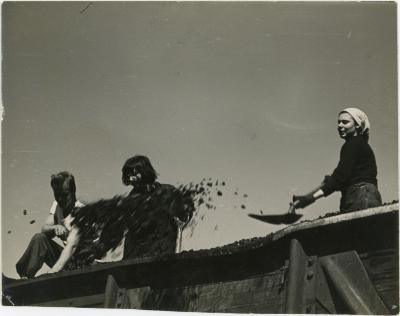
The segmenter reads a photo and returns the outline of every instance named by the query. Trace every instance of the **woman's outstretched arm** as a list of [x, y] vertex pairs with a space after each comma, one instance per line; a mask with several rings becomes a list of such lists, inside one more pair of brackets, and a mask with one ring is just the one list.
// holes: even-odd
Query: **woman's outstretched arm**
[[295, 208], [304, 208], [309, 205], [313, 203], [318, 199], [324, 196], [324, 192], [322, 190], [323, 183], [317, 187], [309, 192], [309, 193], [302, 195], [294, 195], [293, 198], [293, 204]]

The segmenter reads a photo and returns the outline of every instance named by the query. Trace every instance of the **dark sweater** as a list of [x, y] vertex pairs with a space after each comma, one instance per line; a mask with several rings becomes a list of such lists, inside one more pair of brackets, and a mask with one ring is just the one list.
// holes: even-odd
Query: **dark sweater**
[[377, 169], [375, 157], [373, 151], [364, 137], [360, 136], [355, 136], [346, 140], [341, 149], [340, 156], [340, 160], [338, 165], [331, 176], [325, 177], [324, 183], [321, 189], [326, 197], [336, 191], [340, 191], [345, 192], [348, 187], [354, 184], [362, 182], [377, 184]]

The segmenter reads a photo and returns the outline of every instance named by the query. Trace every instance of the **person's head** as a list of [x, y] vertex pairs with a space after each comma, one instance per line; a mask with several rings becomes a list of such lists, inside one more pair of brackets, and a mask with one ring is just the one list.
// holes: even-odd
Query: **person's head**
[[347, 139], [353, 136], [361, 135], [368, 141], [369, 135], [370, 125], [369, 120], [367, 116], [364, 112], [357, 108], [347, 108], [339, 112], [338, 121], [338, 128], [339, 136], [344, 139]]
[[53, 190], [55, 200], [61, 208], [66, 209], [71, 209], [74, 207], [76, 200], [76, 188], [74, 176], [70, 172], [65, 171], [57, 173], [51, 176], [51, 181], [50, 183]]
[[151, 164], [149, 159], [145, 156], [139, 155], [135, 155], [137, 156], [132, 157], [127, 160], [123, 166], [122, 171], [122, 180], [123, 184], [128, 185], [146, 185], [153, 184], [157, 178], [157, 174], [155, 170]]

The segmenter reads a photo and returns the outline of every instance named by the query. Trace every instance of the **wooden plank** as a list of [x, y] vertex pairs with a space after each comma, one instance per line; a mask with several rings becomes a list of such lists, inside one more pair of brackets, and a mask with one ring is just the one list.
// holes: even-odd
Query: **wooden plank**
[[274, 241], [282, 238], [287, 235], [295, 232], [312, 228], [325, 226], [342, 222], [347, 222], [356, 219], [364, 218], [372, 216], [384, 214], [394, 212], [398, 212], [399, 208], [399, 203], [395, 203], [393, 204], [387, 205], [354, 212], [346, 213], [342, 214], [338, 213], [338, 215], [333, 216], [319, 219], [311, 221], [301, 222], [297, 224], [292, 225], [273, 234], [272, 238]]
[[372, 314], [387, 315], [389, 311], [374, 287], [359, 257], [355, 251], [340, 253], [335, 255], [331, 255], [320, 258], [323, 269], [333, 288], [334, 296], [340, 299], [343, 304], [343, 310], [338, 310], [339, 313], [362, 314]]
[[142, 287], [138, 288], [130, 289], [126, 291], [127, 304], [126, 304], [128, 308], [135, 309], [141, 309], [143, 308], [143, 304], [146, 300], [148, 294], [149, 296], [150, 290], [151, 290], [149, 286], [145, 286], [147, 287]]
[[375, 287], [378, 293], [392, 314], [399, 314], [399, 266], [398, 249], [389, 249], [387, 250], [364, 254], [360, 256], [368, 275]]
[[31, 306], [54, 307], [103, 307], [103, 306], [105, 298], [104, 292], [103, 294], [94, 295], [79, 297], [75, 297], [66, 299], [58, 300], [36, 304], [31, 305]]
[[282, 273], [281, 271], [242, 280], [197, 285], [180, 288], [174, 288], [154, 289], [149, 292], [147, 302], [141, 306], [145, 309], [193, 312], [232, 312], [261, 313], [277, 313], [282, 312], [282, 305], [284, 301], [284, 293], [282, 290]]

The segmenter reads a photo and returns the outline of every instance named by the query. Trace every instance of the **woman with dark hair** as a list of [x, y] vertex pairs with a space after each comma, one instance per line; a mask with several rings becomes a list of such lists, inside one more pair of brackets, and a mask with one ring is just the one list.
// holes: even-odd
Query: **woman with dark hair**
[[156, 182], [157, 174], [147, 157], [138, 155], [128, 159], [125, 163], [122, 169], [122, 182], [128, 186], [133, 186], [129, 194], [130, 198], [144, 200], [141, 204], [136, 207], [134, 215], [127, 223], [127, 233], [125, 238], [124, 259], [129, 258], [175, 252], [179, 231], [184, 225], [189, 222], [193, 214], [193, 201], [188, 197], [183, 196], [180, 191], [173, 186], [168, 184], [161, 184]]
[[338, 121], [338, 128], [339, 136], [346, 141], [341, 148], [339, 164], [330, 176], [326, 176], [322, 184], [316, 189], [306, 195], [293, 196], [293, 203], [296, 208], [303, 208], [311, 204], [323, 196], [327, 196], [336, 191], [341, 191], [340, 211], [345, 212], [354, 211], [382, 205], [381, 196], [377, 187], [377, 167], [374, 153], [368, 142], [369, 138], [370, 124], [367, 116], [364, 112], [357, 108], [347, 108], [339, 112]]
[[[117, 196], [111, 199], [103, 200], [88, 204], [72, 214], [73, 220], [71, 221], [72, 229], [68, 238], [68, 244], [58, 260], [49, 273], [60, 271], [68, 264], [69, 269], [92, 263], [94, 260], [102, 262], [113, 261], [130, 258], [148, 256], [155, 256], [175, 252], [182, 226], [190, 221], [194, 208], [193, 202], [190, 196], [185, 196], [172, 185], [156, 183], [157, 173], [146, 156], [134, 156], [126, 161], [122, 169], [122, 183], [133, 187], [128, 196]], [[116, 251], [122, 247], [124, 254], [117, 259], [104, 260], [104, 256]]]
[[[124, 164], [122, 170], [122, 182], [126, 185], [130, 185], [136, 182], [138, 184], [145, 185], [149, 185], [154, 184], [157, 178], [157, 174], [150, 162], [150, 160], [145, 156], [137, 155], [128, 159]], [[138, 174], [140, 178], [136, 179], [136, 177]], [[139, 179], [141, 181], [135, 181]]]

